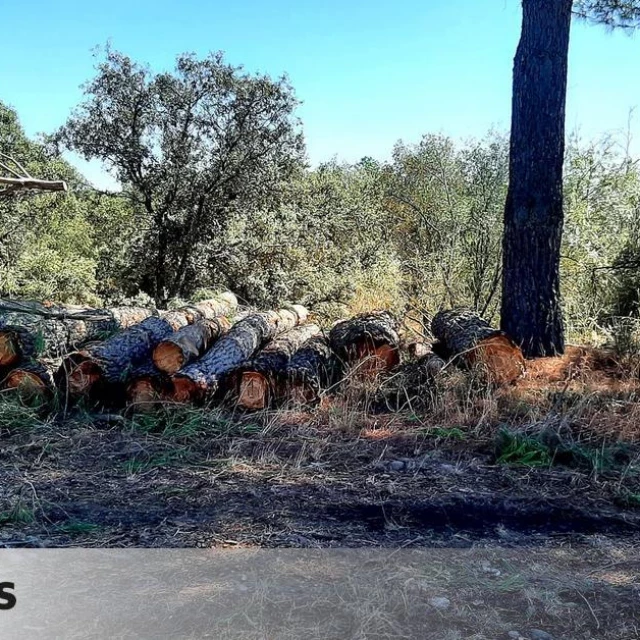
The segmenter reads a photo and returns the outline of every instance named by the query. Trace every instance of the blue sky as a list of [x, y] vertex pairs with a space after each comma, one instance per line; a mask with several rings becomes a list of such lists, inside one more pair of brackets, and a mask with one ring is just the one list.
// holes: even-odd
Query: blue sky
[[[16, 107], [28, 134], [53, 130], [64, 122], [72, 107], [81, 100], [80, 84], [93, 74], [92, 49], [109, 41], [116, 48], [159, 69], [170, 68], [176, 53], [187, 51], [203, 54], [213, 50], [224, 50], [230, 62], [274, 75], [288, 74], [303, 104], [298, 114], [303, 118], [309, 156], [314, 164], [333, 156], [353, 162], [366, 155], [385, 159], [398, 139], [417, 141], [423, 133], [440, 132], [459, 138], [484, 135], [491, 126], [507, 130], [509, 123], [512, 61], [520, 31], [520, 0], [352, 0], [313, 2], [306, 0], [231, 0], [219, 1], [113, 0], [103, 3], [69, 0], [58, 2], [31, 0], [27, 5], [5, 2], [0, 70], [0, 99]], [[640, 37], [606, 32], [603, 28], [574, 23], [571, 46], [567, 128], [579, 128], [586, 138], [626, 128], [630, 109], [640, 105]], [[636, 150], [640, 151], [640, 109], [632, 122]], [[95, 182], [104, 183], [99, 167], [82, 167]]]

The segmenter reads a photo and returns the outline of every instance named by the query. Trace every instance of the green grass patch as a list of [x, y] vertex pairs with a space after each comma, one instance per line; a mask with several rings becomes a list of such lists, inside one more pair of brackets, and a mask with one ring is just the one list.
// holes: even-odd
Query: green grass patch
[[25, 506], [25, 505], [19, 502], [10, 509], [0, 512], [0, 525], [15, 524], [29, 524], [35, 521], [35, 513], [33, 509]]
[[12, 433], [24, 432], [27, 433], [45, 426], [46, 422], [42, 416], [42, 407], [38, 404], [31, 406], [10, 393], [2, 392], [0, 395], [0, 431], [6, 430]]
[[62, 524], [57, 527], [57, 532], [73, 536], [86, 535], [97, 532], [101, 527], [95, 523], [71, 520]]
[[495, 448], [495, 461], [499, 464], [508, 464], [534, 467], [563, 466], [595, 474], [618, 473], [635, 474], [640, 470], [632, 464], [637, 458], [637, 453], [630, 445], [623, 443], [603, 444], [598, 447], [589, 446], [579, 442], [562, 440], [557, 433], [545, 431], [532, 435], [512, 431], [505, 428], [498, 435]]
[[151, 455], [140, 455], [126, 461], [123, 466], [127, 475], [135, 475], [156, 468], [174, 466], [188, 462], [192, 454], [190, 450], [186, 448], [182, 448]]
[[430, 427], [423, 430], [424, 435], [443, 440], [455, 440], [462, 441], [467, 439], [467, 433], [456, 427], [449, 428], [437, 427]]
[[620, 507], [628, 509], [640, 509], [640, 493], [636, 493], [625, 490], [620, 492], [615, 501]]
[[500, 464], [508, 464], [521, 466], [540, 467], [550, 466], [553, 461], [553, 457], [548, 447], [535, 438], [503, 429], [500, 433], [498, 437], [496, 456], [496, 462]]
[[258, 434], [263, 431], [263, 427], [256, 422], [246, 422], [236, 417], [228, 415], [218, 410], [196, 409], [188, 407], [167, 407], [154, 413], [134, 415], [129, 422], [132, 430], [141, 433], [153, 434], [172, 439], [183, 440], [205, 436], [229, 436]]

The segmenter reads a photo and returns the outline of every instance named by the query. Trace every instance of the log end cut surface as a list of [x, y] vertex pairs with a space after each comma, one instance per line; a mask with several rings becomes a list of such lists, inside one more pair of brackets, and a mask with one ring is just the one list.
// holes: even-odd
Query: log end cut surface
[[198, 383], [191, 379], [185, 376], [172, 377], [172, 391], [170, 394], [172, 400], [178, 403], [183, 403], [198, 402], [203, 399], [206, 393]]
[[15, 391], [25, 400], [40, 399], [46, 399], [49, 394], [49, 388], [41, 378], [34, 373], [17, 369], [9, 373], [4, 383], [5, 388]]
[[9, 331], [0, 332], [0, 366], [4, 367], [8, 366], [12, 366], [18, 362], [20, 358], [20, 351], [15, 337], [13, 333]]
[[67, 374], [67, 388], [70, 394], [75, 395], [85, 395], [89, 394], [92, 388], [101, 380], [102, 372], [98, 364], [90, 360], [85, 360], [77, 363]]
[[387, 344], [382, 344], [374, 347], [369, 341], [360, 343], [356, 348], [357, 358], [359, 363], [357, 366], [358, 370], [362, 375], [369, 376], [374, 376], [378, 374], [389, 370], [397, 366], [400, 361], [400, 357], [398, 349], [394, 346]]
[[491, 382], [500, 385], [512, 383], [522, 375], [525, 369], [525, 362], [521, 351], [510, 338], [504, 335], [494, 335], [479, 342], [476, 349], [470, 352], [469, 357], [470, 362], [478, 364], [484, 368]]
[[171, 375], [178, 372], [185, 364], [185, 358], [182, 350], [178, 345], [168, 341], [162, 341], [155, 349], [153, 353], [153, 361], [157, 368], [162, 371]]
[[243, 373], [240, 383], [238, 405], [243, 408], [253, 410], [265, 409], [269, 405], [270, 387], [267, 377], [260, 373], [251, 371]]
[[128, 386], [127, 393], [129, 403], [137, 408], [143, 408], [157, 403], [163, 400], [162, 394], [152, 380], [147, 378], [141, 378], [134, 381]]

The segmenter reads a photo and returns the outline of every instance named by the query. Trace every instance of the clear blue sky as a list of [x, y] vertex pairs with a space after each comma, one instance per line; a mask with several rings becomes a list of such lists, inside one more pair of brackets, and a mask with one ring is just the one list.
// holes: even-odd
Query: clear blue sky
[[[228, 61], [275, 75], [287, 72], [303, 104], [299, 113], [304, 123], [309, 156], [313, 164], [333, 157], [353, 161], [367, 155], [384, 159], [398, 139], [417, 141], [423, 133], [440, 132], [459, 138], [483, 135], [492, 125], [506, 130], [509, 126], [511, 69], [520, 27], [520, 0], [323, 0], [269, 0], [181, 0], [112, 0], [105, 2], [31, 0], [27, 5], [6, 2], [2, 9], [3, 27], [0, 69], [0, 99], [16, 107], [28, 134], [53, 130], [64, 122], [71, 108], [81, 100], [80, 84], [93, 74], [92, 48], [110, 41], [114, 47], [159, 69], [170, 68], [176, 54], [187, 50], [202, 54], [214, 50], [225, 50]], [[586, 137], [626, 127], [629, 110], [640, 105], [640, 35], [635, 37], [575, 23], [572, 35], [567, 128], [579, 127]], [[640, 108], [631, 127], [640, 141]], [[95, 166], [87, 170], [90, 177], [97, 180], [99, 173]]]

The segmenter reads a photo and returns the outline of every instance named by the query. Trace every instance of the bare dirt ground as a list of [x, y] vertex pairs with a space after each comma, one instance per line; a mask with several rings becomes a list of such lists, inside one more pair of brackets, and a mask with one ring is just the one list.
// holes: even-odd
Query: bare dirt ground
[[[339, 419], [333, 424], [319, 423], [316, 416], [291, 412], [253, 417], [217, 419], [214, 434], [207, 423], [193, 424], [194, 416], [175, 417], [158, 433], [155, 418], [126, 422], [117, 416], [83, 421], [47, 423], [45, 427], [4, 437], [0, 448], [2, 520], [0, 543], [6, 546], [107, 546], [182, 547], [230, 545], [306, 547], [427, 545], [465, 547], [483, 539], [513, 545], [604, 534], [634, 538], [640, 525], [639, 478], [628, 461], [639, 454], [635, 444], [625, 445], [625, 459], [619, 468], [580, 470], [562, 465], [542, 466], [498, 463], [493, 443], [465, 433], [462, 429], [426, 428], [381, 417], [369, 417], [370, 426], [341, 428]], [[155, 431], [144, 432], [148, 422]]]

